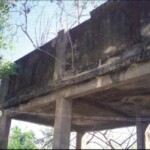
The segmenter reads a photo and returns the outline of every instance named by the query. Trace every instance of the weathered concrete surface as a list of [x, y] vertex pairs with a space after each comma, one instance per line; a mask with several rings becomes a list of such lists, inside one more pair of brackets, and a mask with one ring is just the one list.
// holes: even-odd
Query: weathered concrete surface
[[143, 122], [141, 116], [141, 110], [140, 112], [141, 108], [141, 104], [139, 103], [135, 103], [136, 115], [136, 130], [137, 134], [136, 132], [137, 138], [137, 149], [145, 149], [146, 147], [146, 142], [145, 135], [146, 129], [148, 126], [148, 122], [144, 120]]
[[[8, 94], [1, 95], [0, 106], [1, 109], [6, 109], [13, 112], [12, 117], [23, 120], [52, 125], [54, 125], [55, 108], [58, 95], [62, 95], [65, 98], [73, 101], [72, 108], [72, 130], [82, 131], [99, 130], [124, 126], [135, 125], [136, 123], [136, 116], [135, 103], [140, 103], [142, 108], [141, 110], [141, 117], [149, 121], [150, 111], [150, 95], [149, 91], [150, 85], [150, 17], [150, 4], [149, 0], [143, 0], [141, 1], [124, 1], [108, 2], [91, 12], [91, 18], [80, 25], [72, 29], [67, 33], [61, 31], [56, 38], [40, 48], [22, 58], [16, 62], [19, 67], [17, 76], [10, 77], [9, 85], [5, 89], [3, 92]], [[44, 52], [40, 51], [43, 50], [49, 54], [48, 56]], [[69, 34], [71, 38], [71, 44], [68, 35]]]
[[[74, 73], [77, 74], [84, 71], [90, 70], [97, 67], [107, 63], [111, 63], [113, 61], [118, 60], [132, 56], [140, 51], [140, 49], [149, 49], [149, 35], [150, 37], [149, 28], [150, 18], [149, 14], [149, 10], [150, 4], [148, 0], [147, 1], [143, 0], [144, 1], [126, 1], [112, 2], [106, 3], [95, 10], [91, 12], [91, 19], [83, 23], [79, 26], [72, 29], [69, 32], [72, 39], [72, 43], [74, 52], [73, 60], [74, 58]], [[66, 53], [66, 74], [71, 72], [71, 48], [69, 44]]]
[[72, 113], [72, 101], [67, 100], [61, 96], [60, 98], [59, 96], [56, 102], [56, 106], [55, 121], [54, 128], [53, 149], [67, 149], [69, 148], [70, 140], [71, 125]]
[[0, 149], [7, 149], [8, 140], [10, 127], [11, 123], [11, 118], [8, 117], [10, 116], [6, 116], [8, 115], [4, 112], [2, 117], [0, 119]]
[[16, 61], [17, 67], [17, 75], [15, 76], [10, 77], [9, 84], [8, 92], [5, 98], [6, 101], [13, 97], [17, 96], [21, 93], [24, 93], [24, 91], [28, 92], [32, 89], [42, 87], [42, 88], [47, 84], [48, 80], [53, 80], [53, 75], [55, 62], [55, 58], [52, 58], [56, 56], [55, 51], [55, 38], [54, 40], [42, 46], [37, 50], [35, 50], [27, 55]]
[[[140, 61], [145, 61], [150, 58], [149, 45], [149, 22], [150, 24], [149, 7], [150, 5], [148, 0], [146, 0], [137, 2], [136, 1], [128, 2], [130, 1], [110, 2], [106, 3], [101, 6], [95, 10], [91, 12], [91, 19], [72, 29], [69, 32], [71, 39], [71, 45], [68, 37], [68, 33], [63, 33], [63, 31], [58, 34], [58, 37], [41, 47], [40, 46], [40, 50], [36, 50], [16, 62], [18, 65], [18, 76], [13, 76], [9, 82], [9, 87], [8, 92], [5, 99], [9, 101], [13, 98], [17, 97], [17, 100], [21, 95], [21, 99], [30, 99], [34, 97], [64, 86], [68, 85], [71, 83], [76, 83], [80, 78], [80, 81], [86, 80], [95, 76], [110, 72], [111, 71], [115, 71], [115, 69], [120, 69], [127, 66]], [[75, 75], [79, 76], [79, 73], [82, 74], [87, 72], [88, 70], [90, 74], [81, 75], [79, 79], [73, 76]], [[32, 93], [28, 98], [27, 94], [32, 92]], [[72, 76], [73, 80], [67, 80]], [[42, 51], [49, 53], [48, 55]], [[14, 105], [16, 104], [12, 99]]]
[[147, 144], [146, 143], [146, 139], [145, 135], [146, 129], [148, 125], [148, 124], [139, 120], [138, 122], [137, 120], [137, 126], [136, 124], [137, 130], [137, 149], [146, 149]]

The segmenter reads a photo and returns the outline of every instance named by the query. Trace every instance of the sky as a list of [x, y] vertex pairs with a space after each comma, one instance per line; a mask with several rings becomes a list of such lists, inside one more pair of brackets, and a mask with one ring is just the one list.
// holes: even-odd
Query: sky
[[[59, 19], [59, 11], [60, 7], [58, 8], [56, 1], [52, 3], [49, 1], [38, 1], [40, 2], [35, 1], [34, 5], [29, 2], [29, 6], [35, 5], [35, 7], [36, 8], [31, 9], [31, 10], [28, 16], [28, 32], [34, 41], [39, 40], [40, 38], [46, 30], [47, 29], [49, 34], [48, 37], [43, 40], [39, 45], [42, 43], [49, 41], [56, 36], [57, 36], [57, 32], [61, 30], [61, 26], [58, 22], [56, 18], [57, 16]], [[4, 55], [4, 58], [11, 61], [14, 61], [20, 58], [29, 53], [35, 49], [33, 45], [27, 37], [21, 30], [22, 29], [18, 29], [12, 41], [14, 44], [14, 49], [12, 50], [6, 50], [4, 51], [0, 50], [0, 54]], [[11, 124], [11, 130], [14, 126], [18, 126], [20, 127], [25, 131], [33, 130], [38, 138], [42, 135], [41, 134], [40, 130], [42, 129], [46, 129], [47, 127], [31, 123], [13, 120]], [[11, 24], [15, 24], [19, 25], [24, 23], [24, 17], [15, 11], [17, 9], [13, 9], [11, 13]], [[89, 12], [93, 9], [93, 5], [89, 4], [87, 9], [85, 12], [86, 16], [82, 19], [82, 23], [85, 20], [90, 18]], [[71, 1], [65, 1], [65, 5], [66, 9], [67, 10], [73, 14], [75, 13], [70, 6]], [[17, 11], [21, 9], [21, 3], [25, 2], [23, 1], [19, 1], [18, 3]], [[103, 1], [97, 1], [99, 5], [105, 2], [105, 1], [101, 0]], [[65, 20], [64, 20], [63, 24], [64, 28], [66, 27]], [[39, 19], [37, 19], [40, 15], [42, 12], [42, 17]], [[88, 139], [88, 135], [84, 135], [86, 136], [84, 137]], [[16, 29], [12, 29], [13, 32]], [[66, 19], [65, 16], [64, 14], [64, 18]], [[46, 20], [50, 20], [49, 22]], [[49, 31], [47, 28], [49, 27]], [[35, 38], [35, 34], [36, 32], [36, 36]], [[91, 148], [90, 145], [89, 148]], [[42, 21], [39, 20], [41, 19]]]
[[[9, 60], [14, 61], [29, 53], [35, 49], [33, 45], [23, 32], [22, 33], [21, 28], [18, 28], [17, 32], [16, 32], [14, 37], [13, 40], [14, 49], [13, 50], [9, 50], [1, 51], [0, 52], [5, 56], [3, 57]], [[45, 6], [48, 1], [41, 1], [37, 3], [39, 6], [34, 9], [33, 8], [28, 16], [28, 32], [33, 40], [35, 41], [35, 37], [32, 35], [36, 34], [34, 33], [35, 29], [35, 24], [38, 17], [44, 7], [45, 7], [45, 13], [50, 14], [51, 17], [52, 12], [54, 12], [56, 8], [56, 5], [53, 5], [56, 3], [51, 3], [50, 7], [52, 8], [50, 9], [46, 6]], [[15, 12], [16, 10], [15, 8], [14, 10], [12, 10], [10, 21], [10, 24], [15, 24], [19, 25], [24, 23], [24, 16], [17, 12]], [[18, 12], [21, 8], [21, 6], [20, 6], [23, 2], [22, 0], [19, 5], [18, 3], [17, 9]], [[11, 32], [15, 32], [16, 30], [16, 26], [13, 26], [13, 31]], [[42, 28], [44, 28], [44, 25], [42, 25]], [[33, 3], [32, 5], [34, 5]], [[36, 6], [36, 3], [35, 4]]]
[[[36, 0], [33, 5], [32, 3], [28, 5], [30, 6], [34, 5], [33, 6], [38, 4], [38, 6], [36, 6], [32, 9], [31, 10], [28, 16], [28, 32], [34, 42], [37, 38], [39, 40], [39, 36], [42, 36], [42, 33], [44, 33], [46, 28], [47, 22], [47, 20], [50, 20], [48, 24], [49, 26], [50, 31], [49, 37], [44, 41], [46, 42], [50, 41], [52, 39], [56, 36], [57, 36], [57, 32], [60, 31], [60, 24], [56, 19], [56, 15], [57, 17], [59, 16], [58, 12], [60, 12], [60, 11], [56, 2], [56, 0], [54, 2], [46, 1], [43, 0], [38, 2]], [[9, 60], [14, 61], [29, 53], [35, 49], [33, 45], [23, 32], [22, 32], [20, 28], [19, 28], [13, 39], [14, 49], [12, 50], [2, 51], [1, 49], [0, 53], [4, 55], [4, 59], [5, 58]], [[24, 17], [17, 12], [14, 11], [16, 11], [16, 7], [13, 11], [12, 9], [11, 18], [11, 24], [17, 24], [19, 25], [24, 23]], [[95, 7], [105, 2], [105, 0], [100, 0], [102, 1], [96, 1], [95, 6], [90, 3], [88, 3], [87, 7], [84, 11], [84, 15], [85, 13], [87, 15], [81, 19], [81, 23], [82, 22], [85, 20], [90, 18], [90, 14], [89, 12]], [[65, 0], [67, 1], [64, 1], [66, 10], [69, 12], [73, 13], [77, 13], [73, 11], [72, 12], [72, 7], [70, 7], [70, 4], [73, 2], [69, 0]], [[17, 4], [17, 11], [21, 9], [22, 8], [21, 5], [24, 1], [20, 1], [20, 4]], [[45, 9], [44, 10], [41, 17], [42, 23], [40, 22], [40, 18], [37, 23], [37, 19], [41, 13], [43, 9]], [[37, 33], [37, 37], [36, 39], [35, 34], [35, 29]], [[64, 28], [66, 27], [65, 20], [64, 21]], [[16, 30], [16, 27], [14, 26], [13, 30]], [[68, 22], [70, 23], [70, 20], [68, 19], [69, 20]], [[41, 28], [40, 26], [41, 24]]]

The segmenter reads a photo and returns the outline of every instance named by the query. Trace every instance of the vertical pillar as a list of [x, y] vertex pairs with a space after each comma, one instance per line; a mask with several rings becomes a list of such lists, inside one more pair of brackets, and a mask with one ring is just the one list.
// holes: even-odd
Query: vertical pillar
[[136, 121], [137, 135], [137, 149], [145, 149], [145, 132], [148, 125], [148, 123], [147, 122], [143, 122], [142, 119], [140, 112], [141, 108], [140, 109], [140, 104], [136, 104], [135, 107], [136, 105]]
[[148, 126], [145, 133], [145, 140], [146, 144], [145, 145], [145, 149], [150, 149], [150, 126], [148, 124]]
[[82, 149], [82, 138], [84, 134], [83, 132], [77, 132], [76, 143], [76, 149]]
[[54, 80], [61, 80], [62, 77], [64, 73], [65, 69], [65, 55], [66, 47], [68, 42], [68, 38], [67, 33], [64, 33], [64, 30], [60, 30], [62, 31], [58, 32], [58, 35], [56, 43], [56, 58], [55, 65], [54, 76]]
[[10, 127], [11, 123], [11, 118], [8, 117], [5, 111], [0, 119], [0, 149], [7, 149], [8, 140]]
[[72, 108], [72, 102], [62, 97], [60, 97], [60, 98], [56, 100], [56, 107], [55, 116], [54, 131], [53, 148], [54, 149], [69, 149], [70, 140], [71, 124]]
[[145, 149], [145, 142], [146, 144], [145, 137], [145, 132], [148, 125], [149, 124], [142, 122], [139, 118], [139, 121], [138, 119], [136, 123], [137, 131], [137, 149]]

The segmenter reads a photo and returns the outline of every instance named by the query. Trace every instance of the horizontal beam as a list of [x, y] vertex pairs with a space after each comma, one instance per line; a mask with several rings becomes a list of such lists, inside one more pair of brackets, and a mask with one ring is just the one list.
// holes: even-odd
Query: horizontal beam
[[73, 99], [83, 97], [87, 95], [89, 95], [99, 91], [102, 91], [107, 89], [116, 88], [120, 88], [126, 86], [124, 85], [129, 85], [132, 83], [134, 83], [139, 82], [148, 77], [149, 77], [150, 73], [150, 62], [148, 63], [147, 63], [136, 65], [129, 67], [127, 71], [126, 72], [122, 71], [117, 75], [121, 75], [117, 78], [120, 80], [116, 82], [112, 79], [111, 75], [100, 76], [86, 82], [82, 82], [79, 84], [66, 87], [58, 91], [50, 93], [46, 95], [39, 97], [35, 98], [31, 100], [27, 103], [23, 104], [20, 103], [19, 107], [16, 107], [16, 110], [19, 111], [32, 111], [34, 107], [35, 108], [40, 107], [45, 105], [49, 105], [53, 103], [55, 103], [55, 101], [59, 95], [61, 95], [66, 98], [69, 99]]
[[[75, 131], [86, 131], [103, 130], [109, 128], [118, 128], [116, 127], [135, 125], [135, 118], [131, 118], [115, 117], [109, 117], [93, 116], [81, 116], [77, 114], [74, 114], [72, 117], [72, 130]], [[13, 119], [18, 120], [30, 122], [39, 124], [49, 126], [53, 126], [54, 124], [54, 122], [55, 114], [34, 113], [30, 112], [18, 112], [12, 111], [7, 110], [7, 116], [8, 116]], [[90, 123], [91, 121], [91, 125]], [[111, 125], [110, 123], [111, 121]], [[107, 127], [106, 125], [107, 123]]]
[[[150, 73], [150, 63], [148, 62], [142, 63], [135, 65], [130, 65], [138, 62], [147, 61], [147, 60], [150, 56], [149, 52], [147, 52], [142, 58], [140, 53], [140, 55], [136, 55], [131, 58], [127, 58], [126, 60], [122, 60], [115, 62], [114, 63], [105, 65], [85, 73], [80, 74], [68, 79], [62, 79], [63, 82], [58, 83], [52, 82], [49, 83], [48, 86], [39, 88], [40, 89], [31, 89], [29, 93], [28, 91], [28, 94], [22, 94], [18, 96], [13, 98], [6, 102], [1, 104], [0, 108], [6, 108], [12, 106], [19, 105], [21, 101], [24, 102], [26, 102], [32, 99], [36, 96], [37, 97], [50, 92], [55, 93], [54, 91], [59, 90], [59, 93], [63, 93], [65, 90], [67, 94], [65, 97], [70, 97], [76, 95], [76, 92], [71, 92], [70, 94], [68, 93], [70, 88], [72, 89], [72, 85], [73, 87], [76, 86], [72, 84], [79, 84], [88, 80], [91, 80], [97, 76], [99, 76], [95, 82], [96, 82], [96, 87], [94, 84], [94, 88], [98, 88], [99, 88], [106, 85], [114, 83], [110, 77], [109, 78], [109, 74], [115, 72], [120, 74], [120, 77], [118, 82], [120, 82], [128, 79], [140, 77], [141, 76]], [[106, 76], [107, 77], [109, 82], [105, 84], [100, 84], [105, 82], [102, 81], [105, 80]], [[127, 71], [125, 73], [119, 71], [123, 69], [123, 68], [127, 68], [128, 67]], [[82, 90], [79, 89], [80, 93], [84, 92], [82, 88]], [[93, 89], [94, 90], [92, 85], [91, 89]], [[97, 87], [97, 83], [98, 83], [98, 87]]]
[[[92, 101], [86, 100], [87, 101], [82, 102], [84, 101], [80, 101], [80, 103], [88, 103], [88, 105], [93, 106], [96, 108], [100, 109], [104, 109], [109, 112], [110, 112], [115, 115], [126, 118], [134, 118], [134, 115], [130, 114], [129, 116], [129, 113], [124, 112], [118, 109], [113, 108], [110, 104], [109, 106], [109, 102], [108, 104], [104, 103], [102, 103], [94, 101], [94, 103]], [[92, 99], [94, 100], [94, 98]]]
[[8, 109], [4, 111], [7, 113], [7, 117], [8, 116], [12, 119], [24, 121], [35, 123], [45, 125], [51, 126], [49, 125], [53, 126], [54, 122], [54, 118], [55, 114], [47, 115], [49, 114], [41, 113], [37, 113], [39, 114], [32, 112], [27, 112], [17, 111], [14, 109]]

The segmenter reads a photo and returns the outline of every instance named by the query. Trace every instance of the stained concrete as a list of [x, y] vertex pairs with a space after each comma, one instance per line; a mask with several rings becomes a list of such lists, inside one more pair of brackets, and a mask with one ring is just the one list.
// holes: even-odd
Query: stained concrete
[[56, 38], [20, 59], [16, 61], [17, 67], [18, 65], [17, 75], [13, 76], [6, 82], [2, 81], [0, 105], [0, 108], [11, 113], [8, 114], [13, 118], [54, 126], [54, 122], [55, 110], [57, 97], [61, 95], [66, 99], [72, 101], [72, 130], [79, 131], [88, 131], [108, 129], [112, 128], [130, 126], [136, 124], [136, 116], [135, 103], [140, 103], [141, 107], [140, 113], [144, 121], [149, 121], [150, 111], [150, 95], [149, 91], [150, 79], [150, 32], [149, 28], [150, 24], [150, 4], [149, 0], [144, 0], [140, 1], [109, 1], [105, 3], [91, 12], [91, 18], [80, 25], [68, 31], [69, 32], [60, 31]]

